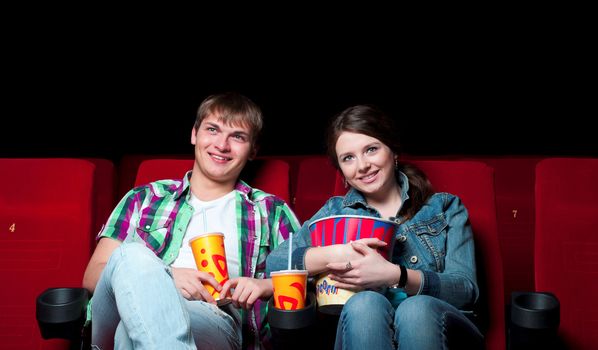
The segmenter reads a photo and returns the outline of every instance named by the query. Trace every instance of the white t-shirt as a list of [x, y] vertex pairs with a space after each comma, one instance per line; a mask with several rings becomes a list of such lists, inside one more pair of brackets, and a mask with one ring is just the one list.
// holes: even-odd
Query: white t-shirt
[[189, 245], [189, 240], [201, 234], [215, 232], [220, 232], [224, 234], [225, 249], [229, 278], [234, 278], [239, 277], [239, 244], [236, 219], [236, 211], [235, 190], [213, 201], [203, 201], [199, 199], [191, 193], [191, 198], [189, 203], [194, 209], [193, 215], [187, 228], [179, 254], [172, 266], [177, 267], [196, 268], [192, 251]]

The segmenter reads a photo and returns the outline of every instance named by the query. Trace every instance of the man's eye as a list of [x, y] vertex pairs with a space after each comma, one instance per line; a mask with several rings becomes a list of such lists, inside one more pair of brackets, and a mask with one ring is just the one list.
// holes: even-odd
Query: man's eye
[[216, 128], [212, 127], [207, 127], [206, 130], [212, 133], [215, 133], [216, 132]]

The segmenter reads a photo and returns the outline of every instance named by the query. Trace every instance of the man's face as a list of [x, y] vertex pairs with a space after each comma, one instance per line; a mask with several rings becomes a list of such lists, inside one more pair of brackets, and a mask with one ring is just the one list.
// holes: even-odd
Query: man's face
[[199, 175], [212, 181], [223, 183], [236, 182], [238, 177], [249, 158], [253, 156], [251, 131], [247, 125], [227, 125], [215, 115], [208, 115], [201, 123], [197, 130], [192, 129], [191, 142], [195, 147], [195, 164], [200, 173]]

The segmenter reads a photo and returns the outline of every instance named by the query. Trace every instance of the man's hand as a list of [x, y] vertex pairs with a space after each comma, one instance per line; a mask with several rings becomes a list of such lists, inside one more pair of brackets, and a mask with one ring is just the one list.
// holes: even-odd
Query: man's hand
[[178, 268], [172, 267], [172, 273], [175, 284], [176, 287], [180, 290], [183, 297], [189, 300], [202, 300], [212, 304], [216, 304], [216, 300], [214, 298], [203, 285], [202, 283], [206, 282], [213, 286], [216, 290], [220, 292], [222, 288], [213, 276], [205, 272], [202, 272], [195, 269], [187, 268]]
[[258, 279], [246, 277], [238, 277], [230, 280], [225, 283], [220, 294], [226, 296], [231, 289], [235, 291], [231, 294], [231, 299], [235, 307], [239, 308], [250, 309], [258, 298], [266, 299], [273, 295], [272, 280], [270, 279]]

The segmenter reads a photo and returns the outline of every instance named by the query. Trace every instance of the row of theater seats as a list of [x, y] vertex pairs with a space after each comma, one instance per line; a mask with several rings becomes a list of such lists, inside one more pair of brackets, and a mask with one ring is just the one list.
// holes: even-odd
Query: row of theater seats
[[[561, 301], [561, 337], [573, 348], [589, 348], [598, 341], [594, 328], [598, 325], [598, 304], [591, 296], [597, 289], [598, 259], [595, 252], [598, 247], [598, 206], [595, 200], [598, 196], [598, 159], [543, 159], [539, 157], [480, 158], [448, 157], [437, 159], [408, 157], [428, 174], [437, 190], [451, 192], [460, 196], [468, 208], [475, 233], [480, 282], [487, 298], [484, 302], [488, 309], [479, 311], [487, 318], [487, 344], [489, 349], [505, 349], [505, 305], [511, 292], [517, 290], [552, 291]], [[41, 340], [35, 321], [35, 299], [45, 288], [61, 286], [78, 287], [94, 244], [93, 238], [119, 198], [132, 186], [163, 178], [180, 178], [194, 163], [185, 156], [125, 156], [117, 167], [107, 159], [0, 159], [0, 168], [4, 187], [0, 194], [0, 234], [1, 250], [0, 278], [8, 282], [0, 292], [0, 349], [65, 349], [65, 343], [59, 340]], [[285, 157], [264, 157], [250, 163], [242, 176], [252, 185], [277, 195], [290, 202], [301, 221], [307, 219], [332, 195], [343, 194], [345, 190], [340, 177], [324, 156], [289, 156]]]

